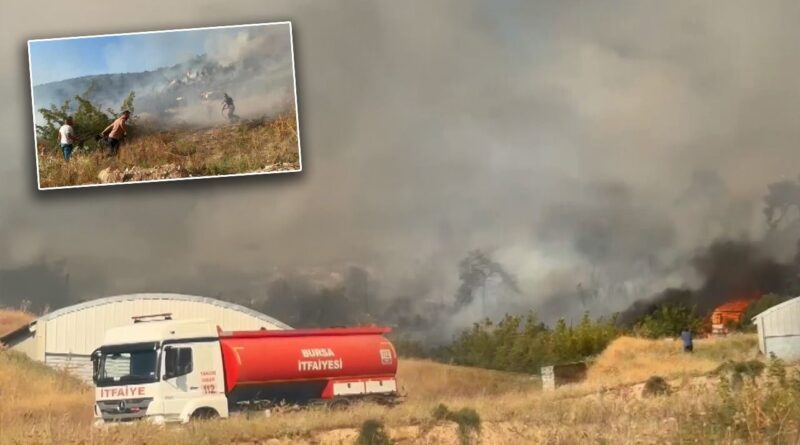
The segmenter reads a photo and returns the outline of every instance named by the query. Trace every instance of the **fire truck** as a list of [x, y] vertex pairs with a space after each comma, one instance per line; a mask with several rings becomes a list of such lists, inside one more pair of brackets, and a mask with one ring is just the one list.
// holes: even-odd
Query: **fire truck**
[[138, 318], [131, 325], [108, 330], [103, 345], [92, 353], [95, 390], [95, 425], [144, 419], [154, 423], [185, 422], [198, 418], [227, 417], [238, 410], [261, 409], [279, 404], [305, 404], [317, 402], [348, 402], [355, 399], [393, 400], [397, 394], [397, 356], [394, 347], [385, 336], [391, 329], [382, 327], [361, 327], [314, 329], [243, 331], [227, 332], [204, 320], [172, 320], [170, 316], [159, 319]]

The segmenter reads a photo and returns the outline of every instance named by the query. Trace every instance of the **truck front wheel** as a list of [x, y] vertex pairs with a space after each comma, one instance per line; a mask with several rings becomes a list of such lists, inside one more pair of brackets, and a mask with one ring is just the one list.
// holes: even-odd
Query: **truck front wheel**
[[217, 411], [212, 408], [199, 408], [193, 412], [190, 418], [192, 420], [207, 420], [216, 418], [220, 417]]

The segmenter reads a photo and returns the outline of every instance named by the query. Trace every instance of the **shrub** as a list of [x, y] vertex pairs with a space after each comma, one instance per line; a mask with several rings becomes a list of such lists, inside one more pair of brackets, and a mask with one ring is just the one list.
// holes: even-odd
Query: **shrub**
[[394, 443], [387, 433], [383, 424], [381, 421], [373, 419], [369, 419], [364, 421], [359, 431], [359, 434], [356, 439], [356, 445], [391, 445]]
[[646, 382], [642, 390], [642, 397], [649, 397], [663, 395], [668, 395], [670, 391], [670, 386], [664, 378], [660, 376], [651, 376]]
[[682, 331], [688, 327], [693, 332], [700, 332], [704, 320], [696, 314], [694, 310], [682, 305], [664, 304], [659, 306], [652, 312], [644, 316], [636, 325], [634, 329], [638, 335], [651, 338], [672, 337], [676, 337], [680, 335]]
[[776, 383], [781, 386], [785, 386], [787, 377], [787, 373], [785, 367], [785, 363], [779, 358], [774, 355], [774, 353], [770, 353], [770, 360], [767, 369], [768, 376], [773, 384]]
[[450, 412], [449, 408], [444, 404], [441, 403], [435, 407], [432, 413], [433, 418], [438, 421], [447, 420], [448, 416]]
[[746, 376], [753, 383], [755, 383], [755, 379], [761, 375], [766, 366], [764, 363], [758, 360], [736, 361], [728, 360], [711, 373], [722, 377], [726, 377], [725, 384], [730, 385], [730, 389], [735, 390], [740, 389]]
[[615, 318], [591, 320], [586, 313], [577, 326], [568, 325], [565, 320], [559, 320], [552, 329], [538, 321], [535, 313], [531, 312], [525, 317], [508, 315], [499, 322], [495, 323], [488, 319], [473, 325], [472, 329], [463, 332], [453, 343], [449, 349], [449, 359], [455, 363], [463, 365], [518, 372], [539, 373], [542, 366], [580, 361], [599, 353], [614, 339], [620, 335]]
[[708, 443], [760, 443], [783, 444], [798, 443], [800, 439], [800, 371], [796, 370], [789, 376], [781, 360], [773, 359], [768, 366], [765, 384], [758, 384], [756, 380], [742, 383], [739, 389], [735, 388], [726, 375], [721, 376], [717, 397], [699, 407], [689, 410], [679, 420], [677, 443], [695, 443], [699, 438]]
[[[93, 86], [91, 86], [81, 95], [77, 95], [73, 98], [77, 104], [77, 108], [73, 107], [73, 102], [67, 99], [60, 107], [52, 104], [49, 108], [42, 108], [38, 110], [45, 122], [43, 125], [36, 125], [37, 144], [43, 145], [45, 149], [55, 149], [59, 147], [58, 130], [70, 114], [74, 119], [74, 130], [79, 146], [89, 149], [99, 148], [100, 144], [94, 140], [94, 136], [102, 132], [118, 113], [112, 109], [108, 109], [104, 112], [95, 104], [91, 100]], [[131, 91], [123, 101], [119, 112], [128, 109], [133, 117], [135, 92]], [[136, 116], [128, 120], [128, 125], [131, 129]]]
[[444, 404], [439, 403], [434, 409], [431, 416], [438, 421], [448, 420], [454, 422], [458, 425], [458, 432], [460, 443], [466, 445], [473, 443], [480, 432], [481, 426], [481, 420], [477, 411], [471, 408], [462, 408], [457, 411], [452, 411]]

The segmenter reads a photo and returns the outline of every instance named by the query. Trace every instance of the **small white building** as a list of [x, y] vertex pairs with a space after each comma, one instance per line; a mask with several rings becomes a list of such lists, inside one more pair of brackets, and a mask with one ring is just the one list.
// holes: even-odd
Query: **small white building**
[[135, 316], [167, 314], [174, 320], [203, 319], [219, 326], [225, 331], [265, 329], [269, 330], [292, 329], [287, 325], [266, 315], [239, 305], [209, 298], [176, 294], [131, 294], [98, 299], [63, 308], [43, 316], [26, 325], [0, 338], [0, 342], [33, 358], [54, 367], [65, 368], [90, 381], [92, 372], [90, 355], [102, 342], [106, 331], [110, 328], [131, 325]]
[[789, 361], [800, 360], [800, 296], [772, 307], [755, 316], [752, 320], [757, 327], [759, 344], [759, 348], [762, 353], [768, 356], [772, 353], [777, 357]]

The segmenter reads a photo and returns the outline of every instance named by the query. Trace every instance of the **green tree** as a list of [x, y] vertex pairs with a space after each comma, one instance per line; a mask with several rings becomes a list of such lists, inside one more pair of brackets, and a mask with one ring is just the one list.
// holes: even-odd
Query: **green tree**
[[[77, 107], [73, 108], [73, 101], [67, 99], [60, 107], [51, 104], [50, 108], [42, 108], [38, 110], [44, 121], [44, 125], [36, 125], [37, 143], [41, 145], [46, 149], [57, 149], [59, 145], [58, 131], [68, 116], [72, 115], [74, 120], [74, 130], [79, 146], [88, 149], [94, 149], [102, 146], [93, 138], [104, 130], [119, 113], [109, 108], [105, 113], [90, 100], [94, 89], [94, 84], [91, 84], [83, 94], [74, 96], [74, 103], [77, 103]], [[135, 94], [132, 90], [123, 101], [120, 111], [127, 109], [133, 114]], [[133, 121], [128, 121], [132, 125]]]
[[694, 310], [682, 305], [676, 304], [664, 304], [657, 307], [655, 311], [645, 316], [635, 327], [635, 332], [641, 336], [653, 338], [668, 337], [674, 337], [679, 336], [684, 329], [688, 328], [694, 332], [698, 332], [701, 328], [702, 322], [702, 318], [696, 315]]
[[508, 315], [496, 324], [488, 320], [474, 324], [472, 328], [461, 333], [449, 348], [449, 357], [453, 362], [464, 365], [519, 372], [538, 373], [542, 366], [583, 360], [599, 353], [620, 333], [615, 324], [615, 319], [606, 320], [602, 318], [593, 321], [586, 313], [576, 328], [565, 321], [560, 319], [552, 329], [541, 323], [534, 312], [530, 312], [526, 317]]

